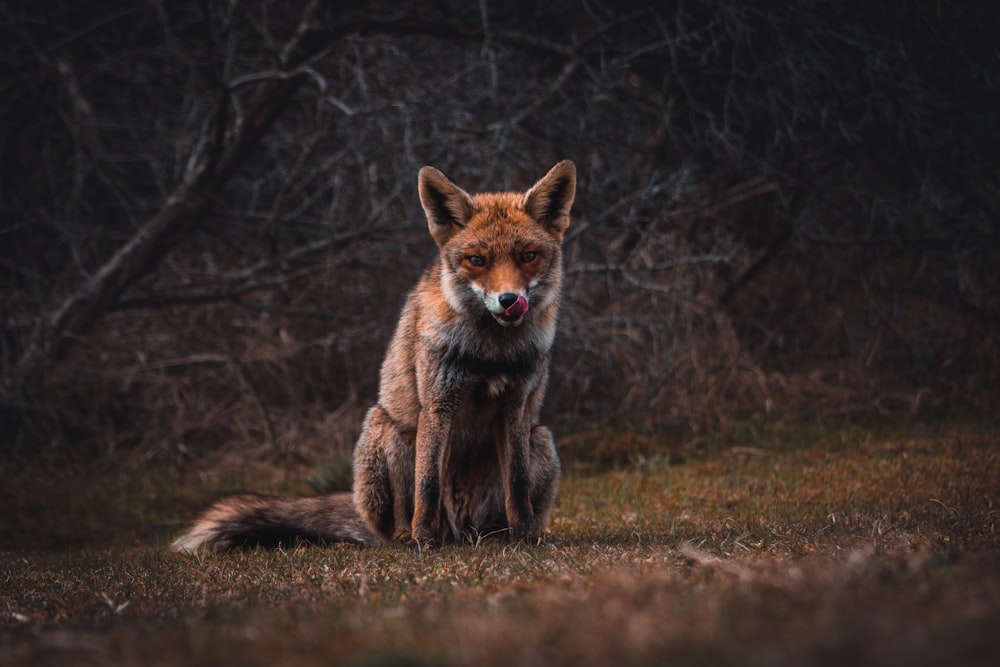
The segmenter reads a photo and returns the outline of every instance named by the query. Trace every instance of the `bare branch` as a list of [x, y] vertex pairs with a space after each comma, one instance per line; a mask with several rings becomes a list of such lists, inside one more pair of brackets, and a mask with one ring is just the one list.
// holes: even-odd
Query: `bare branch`
[[[36, 379], [54, 347], [68, 334], [85, 330], [118, 299], [125, 289], [154, 267], [163, 256], [198, 224], [209, 209], [216, 192], [227, 183], [281, 112], [302, 79], [302, 75], [292, 78], [266, 81], [258, 87], [244, 116], [237, 136], [223, 148], [224, 106], [220, 105], [213, 148], [192, 173], [191, 177], [176, 187], [159, 210], [73, 294], [63, 303], [38, 331], [35, 339], [4, 377], [0, 403], [24, 405], [24, 394], [36, 391]], [[315, 0], [303, 12], [298, 29], [282, 57], [291, 58], [316, 10]]]

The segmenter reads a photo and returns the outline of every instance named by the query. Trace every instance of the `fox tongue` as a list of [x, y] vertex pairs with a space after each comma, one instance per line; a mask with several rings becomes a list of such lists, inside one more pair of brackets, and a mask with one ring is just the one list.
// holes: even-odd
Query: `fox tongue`
[[519, 295], [516, 301], [505, 310], [505, 315], [509, 317], [521, 317], [528, 311], [529, 307], [527, 299], [523, 295]]

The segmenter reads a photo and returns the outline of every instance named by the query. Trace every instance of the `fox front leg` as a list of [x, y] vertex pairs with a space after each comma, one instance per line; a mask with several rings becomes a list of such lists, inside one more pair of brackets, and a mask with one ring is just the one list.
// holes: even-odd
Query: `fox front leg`
[[415, 444], [414, 509], [411, 528], [411, 545], [421, 549], [436, 548], [440, 545], [441, 527], [441, 464], [449, 432], [450, 422], [446, 415], [433, 411], [422, 411], [419, 417]]
[[505, 494], [505, 510], [511, 541], [537, 542], [540, 538], [542, 527], [537, 523], [531, 500], [531, 461], [529, 439], [530, 433], [522, 410], [518, 410], [518, 416], [511, 418], [502, 418], [494, 425], [494, 438], [500, 462]]

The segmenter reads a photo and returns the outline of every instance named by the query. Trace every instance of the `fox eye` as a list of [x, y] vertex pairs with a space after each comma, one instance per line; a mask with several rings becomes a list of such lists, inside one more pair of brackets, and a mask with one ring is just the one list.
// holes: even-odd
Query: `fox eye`
[[528, 251], [523, 253], [522, 252], [520, 259], [521, 263], [529, 263], [534, 261], [537, 257], [537, 253], [533, 251]]
[[466, 260], [469, 265], [473, 267], [481, 267], [485, 266], [486, 262], [482, 256], [474, 255], [466, 256]]

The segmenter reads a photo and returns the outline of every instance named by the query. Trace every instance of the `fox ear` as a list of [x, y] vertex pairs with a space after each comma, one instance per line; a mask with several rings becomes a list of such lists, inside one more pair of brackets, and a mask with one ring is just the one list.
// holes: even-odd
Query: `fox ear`
[[420, 199], [427, 218], [430, 232], [439, 246], [443, 246], [458, 230], [466, 225], [473, 212], [473, 204], [471, 196], [448, 179], [442, 172], [431, 166], [425, 166], [419, 171], [418, 182]]
[[524, 195], [523, 206], [528, 213], [553, 234], [561, 239], [569, 224], [569, 213], [575, 197], [576, 181], [576, 171], [574, 163], [569, 160], [563, 160], [557, 164]]

